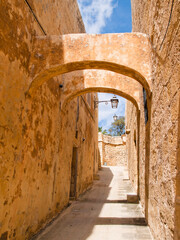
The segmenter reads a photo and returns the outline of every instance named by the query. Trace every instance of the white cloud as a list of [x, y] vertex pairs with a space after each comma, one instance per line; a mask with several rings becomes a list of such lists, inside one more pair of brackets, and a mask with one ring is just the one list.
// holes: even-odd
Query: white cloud
[[112, 2], [115, 0], [78, 0], [78, 2], [82, 16], [85, 26], [87, 33], [92, 33], [96, 34], [101, 33], [102, 28], [106, 25], [106, 20], [111, 17], [114, 7], [116, 7], [116, 5]]
[[[101, 33], [102, 29], [106, 26], [106, 22], [111, 16], [115, 7], [117, 7], [118, 1], [116, 0], [78, 0], [79, 7], [82, 15], [83, 21], [85, 25], [87, 34], [88, 33], [92, 33], [96, 34]], [[103, 127], [103, 129], [108, 129], [111, 127], [111, 123], [113, 120], [113, 116], [115, 113], [118, 117], [119, 116], [125, 115], [125, 99], [121, 98], [122, 97], [117, 96], [119, 100], [119, 105], [117, 109], [112, 109], [110, 103], [107, 105], [104, 103], [99, 104], [99, 125]], [[100, 93], [98, 94], [99, 100], [108, 100], [112, 98], [113, 94], [104, 93]]]

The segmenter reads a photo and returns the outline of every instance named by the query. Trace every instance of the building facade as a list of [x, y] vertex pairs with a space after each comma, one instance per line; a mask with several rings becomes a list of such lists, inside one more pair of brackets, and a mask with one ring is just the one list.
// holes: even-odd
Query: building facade
[[[97, 157], [97, 131], [98, 127], [97, 118], [97, 109], [94, 109], [94, 99], [98, 94], [89, 93], [70, 99], [62, 110], [61, 105], [61, 100], [64, 90], [64, 83], [83, 76], [82, 72], [66, 74], [52, 78], [37, 91], [33, 98], [26, 98], [26, 92], [32, 79], [32, 75], [36, 70], [36, 65], [29, 65], [36, 36], [59, 35], [73, 33], [85, 33], [84, 27], [76, 1], [51, 1], [47, 0], [39, 1], [33, 0], [29, 1], [9, 1], [2, 0], [0, 4], [0, 124], [0, 221], [0, 239], [29, 239], [69, 204], [69, 200], [77, 197], [92, 184], [94, 173], [98, 170]], [[43, 56], [37, 54], [37, 58], [43, 60]]]
[[180, 36], [179, 27], [180, 7], [179, 0], [165, 1], [149, 0], [132, 0], [132, 13], [133, 33], [95, 35], [86, 34], [77, 3], [73, 0], [60, 1], [56, 0], [1, 0], [0, 9], [0, 162], [0, 240], [29, 239], [56, 216], [68, 205], [70, 199], [75, 199], [93, 183], [93, 176], [98, 172], [98, 114], [94, 104], [98, 92], [107, 92], [117, 94], [127, 99], [126, 114], [126, 151], [129, 176], [137, 191], [148, 224], [155, 239], [160, 240], [180, 239], [180, 159], [179, 152], [180, 134], [179, 61], [179, 42]]

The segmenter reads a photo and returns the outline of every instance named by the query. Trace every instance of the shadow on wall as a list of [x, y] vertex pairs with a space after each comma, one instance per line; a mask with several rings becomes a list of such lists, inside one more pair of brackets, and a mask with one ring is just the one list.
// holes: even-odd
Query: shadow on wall
[[[68, 102], [63, 110], [66, 114], [62, 114], [61, 139], [62, 137], [62, 150], [63, 152], [61, 158], [65, 160], [63, 162], [68, 171], [67, 182], [65, 183], [69, 184], [70, 175], [72, 170], [67, 167], [71, 166], [72, 156], [72, 149], [77, 148], [76, 179], [76, 184], [75, 196], [77, 197], [91, 185], [93, 181], [93, 174], [98, 171], [98, 166], [96, 153], [98, 148], [97, 145], [97, 127], [98, 123], [97, 118], [97, 109], [94, 109], [94, 98], [96, 94], [91, 93], [74, 98]], [[78, 71], [78, 75], [75, 77], [78, 77], [80, 73]], [[69, 74], [68, 75], [69, 77], [73, 77]], [[68, 127], [71, 125], [71, 128]]]
[[177, 169], [176, 186], [176, 194], [175, 211], [175, 239], [179, 240], [178, 239], [180, 238], [180, 97], [179, 99], [179, 110], [178, 117], [179, 121], [178, 125], [178, 129], [177, 146]]
[[102, 166], [101, 161], [101, 157], [100, 152], [98, 147], [98, 169], [101, 170]]
[[[32, 36], [42, 35], [24, 0], [19, 6], [13, 1], [1, 1], [0, 7], [0, 11], [5, 22], [1, 21], [0, 26], [0, 43], [1, 47], [0, 62], [0, 68], [3, 72], [1, 84], [0, 105], [0, 117], [1, 159], [3, 159], [0, 167], [1, 175], [0, 188], [1, 192], [0, 197], [0, 201], [3, 205], [0, 215], [0, 239], [27, 239], [30, 237], [61, 211], [69, 203], [69, 181], [70, 171], [69, 167], [72, 159], [73, 139], [75, 135], [75, 127], [77, 104], [76, 99], [71, 103], [67, 109], [67, 113], [66, 123], [63, 123], [63, 117], [60, 110], [60, 101], [63, 95], [63, 89], [59, 89], [59, 84], [66, 82], [65, 76], [60, 76], [50, 79], [44, 84], [38, 88], [34, 94], [33, 98], [25, 98], [25, 94], [28, 88], [33, 76], [37, 75], [45, 66], [46, 48], [39, 55], [38, 51], [32, 53], [33, 45]], [[62, 125], [66, 126], [66, 134], [71, 139], [67, 146], [63, 144]], [[63, 45], [59, 43], [59, 53], [63, 64], [64, 54]], [[43, 4], [35, 7], [43, 14], [42, 5], [49, 1], [45, 0]], [[29, 64], [30, 56], [34, 58], [34, 64]], [[59, 16], [58, 8], [53, 7], [53, 9]], [[52, 15], [52, 8], [45, 15]], [[50, 22], [44, 21], [42, 25], [46, 26]], [[53, 64], [54, 58], [48, 60], [50, 64]], [[56, 31], [59, 28], [51, 23]], [[50, 29], [46, 27], [48, 34]], [[83, 71], [79, 73], [83, 77]], [[60, 18], [58, 23], [61, 24]], [[60, 34], [56, 32], [53, 34]]]

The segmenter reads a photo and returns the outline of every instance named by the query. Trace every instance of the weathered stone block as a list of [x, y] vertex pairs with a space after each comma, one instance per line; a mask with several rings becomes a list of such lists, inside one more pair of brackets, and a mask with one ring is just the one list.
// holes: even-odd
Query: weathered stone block
[[130, 203], [139, 203], [139, 196], [135, 194], [127, 194], [127, 202]]

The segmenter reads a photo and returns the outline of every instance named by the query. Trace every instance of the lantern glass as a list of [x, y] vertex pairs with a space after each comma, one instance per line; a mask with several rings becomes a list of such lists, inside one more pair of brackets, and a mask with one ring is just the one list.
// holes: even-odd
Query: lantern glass
[[116, 121], [118, 117], [117, 116], [115, 113], [113, 117], [114, 121]]
[[111, 101], [111, 105], [113, 109], [117, 108], [118, 107], [118, 103], [119, 101], [116, 97], [115, 95], [110, 101]]

